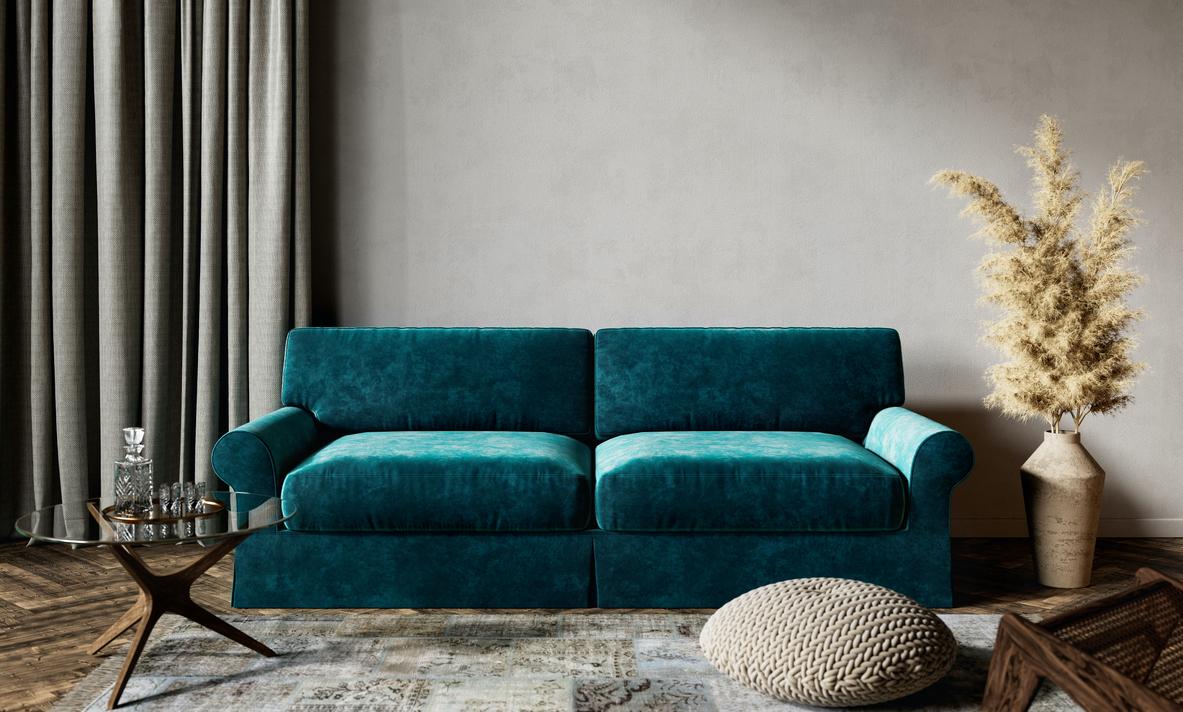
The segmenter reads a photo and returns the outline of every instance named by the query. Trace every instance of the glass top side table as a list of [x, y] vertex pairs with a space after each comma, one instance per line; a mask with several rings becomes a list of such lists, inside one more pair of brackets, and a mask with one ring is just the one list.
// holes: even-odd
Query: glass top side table
[[[276, 656], [271, 649], [218, 617], [192, 600], [189, 590], [196, 579], [253, 533], [275, 529], [290, 517], [282, 513], [279, 497], [246, 493], [218, 492], [206, 497], [198, 511], [179, 516], [159, 514], [132, 521], [113, 514], [113, 500], [97, 499], [69, 502], [27, 513], [17, 520], [16, 529], [31, 540], [75, 546], [107, 546], [140, 590], [136, 603], [95, 640], [87, 652], [93, 655], [131, 627], [139, 624], [108, 702], [108, 710], [116, 707], [154, 626], [165, 613], [178, 614], [268, 657]], [[136, 551], [141, 545], [196, 543], [207, 548], [194, 562], [180, 570], [165, 574], [152, 571]]]

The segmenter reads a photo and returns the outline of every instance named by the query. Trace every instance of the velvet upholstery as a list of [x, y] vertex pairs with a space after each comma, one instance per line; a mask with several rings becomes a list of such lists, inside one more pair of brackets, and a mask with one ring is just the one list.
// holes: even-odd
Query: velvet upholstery
[[790, 578], [817, 576], [845, 577], [876, 583], [908, 595], [930, 607], [953, 606], [949, 532], [949, 505], [952, 489], [966, 477], [973, 465], [973, 452], [963, 435], [902, 407], [890, 407], [876, 414], [863, 445], [895, 467], [908, 482], [908, 504], [904, 528], [890, 532], [851, 532], [813, 533], [597, 532], [595, 549], [597, 604], [603, 607], [715, 607], [752, 588]]
[[908, 526], [910, 530], [930, 537], [936, 555], [947, 561], [951, 554], [949, 538], [950, 497], [952, 490], [969, 474], [975, 458], [970, 444], [961, 434], [928, 418], [901, 407], [886, 409], [877, 415], [868, 434], [865, 445], [898, 468], [909, 482], [909, 509]]
[[698, 532], [654, 533], [597, 532], [595, 547], [597, 605], [608, 608], [659, 607], [718, 607], [743, 593], [763, 585], [794, 578], [822, 576], [848, 578], [870, 582], [893, 589], [931, 607], [950, 607], [952, 602], [948, 535], [906, 529], [879, 533], [702, 533]]
[[422, 430], [477, 430], [544, 431], [566, 434], [583, 434], [591, 431], [591, 333], [582, 329], [544, 328], [300, 328], [289, 333], [285, 355], [282, 394], [283, 404], [302, 407], [327, 427], [348, 431]]
[[919, 485], [930, 485], [943, 490], [950, 490], [964, 478], [973, 466], [974, 456], [969, 442], [960, 434], [944, 425], [902, 407], [886, 408], [875, 416], [865, 441], [865, 446], [901, 471], [910, 481], [914, 489]]
[[905, 530], [882, 533], [630, 533], [593, 530], [562, 533], [360, 533], [286, 532], [253, 535], [236, 550], [233, 604], [237, 607], [409, 607], [495, 607], [714, 608], [755, 587], [791, 578], [826, 575], [870, 581], [911, 596], [928, 607], [952, 606], [949, 558], [937, 535]]
[[233, 606], [245, 608], [268, 607], [352, 608], [357, 607], [431, 608], [578, 608], [594, 605], [592, 539], [588, 531], [565, 533], [339, 533], [282, 531], [252, 535], [236, 549], [234, 560]]
[[599, 445], [596, 450], [596, 516], [601, 530], [623, 531], [890, 531], [902, 526], [906, 500], [904, 479], [895, 467], [857, 443], [836, 435], [808, 432], [731, 431], [677, 432], [638, 433], [616, 437]]
[[268, 495], [278, 495], [283, 476], [321, 444], [323, 440], [321, 429], [309, 413], [297, 407], [283, 407], [226, 433], [216, 442], [211, 454], [211, 464], [217, 476], [237, 491]]
[[[253, 535], [239, 547], [235, 560], [234, 605], [245, 607], [715, 607], [754, 587], [798, 576], [845, 576], [888, 586], [933, 607], [952, 604], [948, 529], [950, 492], [972, 467], [972, 450], [961, 435], [905, 408], [898, 335], [891, 329], [609, 329], [595, 337], [595, 429], [609, 440], [598, 448], [598, 481], [589, 490], [589, 451], [569, 435], [585, 438], [592, 427], [592, 348], [589, 332], [573, 329], [299, 329], [290, 334], [284, 372], [284, 408], [223, 435], [211, 455], [216, 474], [239, 491], [283, 494], [285, 510], [295, 514], [289, 530]], [[324, 531], [361, 526], [366, 531]]]
[[861, 442], [875, 414], [884, 407], [902, 404], [904, 397], [902, 362], [898, 333], [888, 328], [771, 328], [749, 329], [697, 328], [627, 328], [599, 330], [595, 338], [595, 419], [597, 436], [604, 439], [633, 432], [687, 430], [759, 430], [814, 431], [836, 434]]
[[305, 460], [285, 477], [281, 495], [285, 513], [293, 515], [287, 527], [299, 531], [536, 531], [585, 529], [589, 523], [591, 491], [590, 452], [586, 445], [568, 437], [549, 433], [460, 431], [370, 432], [342, 436]]

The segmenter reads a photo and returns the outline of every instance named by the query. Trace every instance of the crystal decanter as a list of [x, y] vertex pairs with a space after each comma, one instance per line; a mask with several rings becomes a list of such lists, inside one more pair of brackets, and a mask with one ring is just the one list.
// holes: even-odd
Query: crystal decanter
[[151, 501], [153, 490], [153, 471], [152, 460], [143, 456], [145, 430], [141, 427], [129, 427], [122, 430], [125, 443], [125, 455], [123, 460], [115, 463], [114, 479], [115, 483], [115, 511], [121, 514], [135, 514], [148, 512], [151, 508]]

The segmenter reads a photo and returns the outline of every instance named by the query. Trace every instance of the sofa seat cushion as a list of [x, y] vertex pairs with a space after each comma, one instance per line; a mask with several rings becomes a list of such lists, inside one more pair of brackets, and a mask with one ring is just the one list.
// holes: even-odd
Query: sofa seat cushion
[[596, 451], [596, 516], [601, 529], [616, 531], [887, 531], [901, 528], [906, 506], [906, 483], [900, 472], [874, 453], [841, 436], [812, 432], [726, 431], [688, 432], [641, 432], [617, 437], [600, 444]]
[[287, 528], [300, 531], [548, 531], [584, 529], [590, 521], [590, 449], [575, 439], [551, 433], [458, 431], [405, 431], [397, 432], [368, 432], [342, 436], [305, 460], [283, 479], [282, 502], [285, 513], [294, 513]]

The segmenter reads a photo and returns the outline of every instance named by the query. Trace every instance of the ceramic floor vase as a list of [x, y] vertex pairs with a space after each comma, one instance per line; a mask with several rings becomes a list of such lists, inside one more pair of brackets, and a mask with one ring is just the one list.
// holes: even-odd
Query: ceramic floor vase
[[1020, 468], [1029, 531], [1032, 539], [1037, 577], [1042, 585], [1059, 588], [1075, 588], [1088, 586], [1090, 581], [1105, 473], [1081, 443], [1078, 432], [1045, 432], [1043, 442]]

